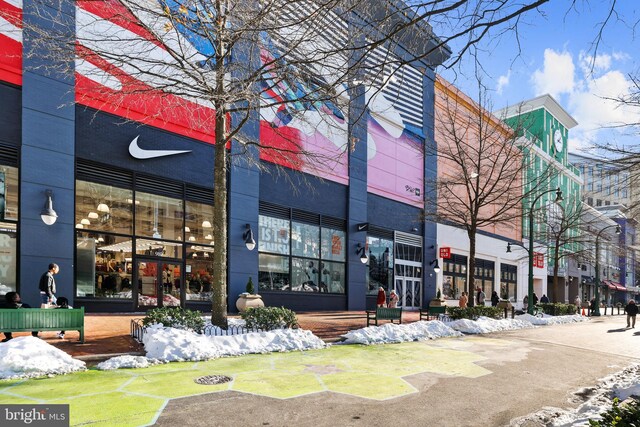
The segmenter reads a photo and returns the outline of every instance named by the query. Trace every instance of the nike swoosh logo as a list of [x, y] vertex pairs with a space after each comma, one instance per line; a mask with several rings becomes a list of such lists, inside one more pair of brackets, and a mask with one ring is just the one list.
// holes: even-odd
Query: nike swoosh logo
[[160, 157], [188, 153], [192, 150], [151, 150], [143, 149], [138, 146], [138, 140], [139, 136], [136, 136], [131, 142], [129, 146], [129, 152], [131, 156], [137, 159], [148, 159]]
[[359, 225], [358, 227], [358, 231], [360, 231], [364, 230], [367, 226], [368, 225]]

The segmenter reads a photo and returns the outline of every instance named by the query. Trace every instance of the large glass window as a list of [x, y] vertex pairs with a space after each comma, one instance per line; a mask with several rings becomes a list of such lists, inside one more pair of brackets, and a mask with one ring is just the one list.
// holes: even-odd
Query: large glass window
[[132, 259], [131, 238], [85, 231], [78, 231], [76, 241], [77, 248], [76, 253], [77, 260], [76, 271], [76, 277], [77, 285], [76, 296], [81, 297], [110, 298], [132, 299]]
[[0, 263], [0, 295], [4, 295], [9, 292], [17, 290], [16, 283], [16, 269], [17, 261], [16, 254], [17, 240], [16, 225], [10, 223], [0, 222], [0, 259], [2, 259], [2, 263]]
[[185, 241], [198, 244], [213, 245], [213, 206], [195, 202], [187, 201], [186, 206], [185, 231]]
[[367, 236], [368, 269], [367, 282], [367, 293], [373, 295], [378, 293], [379, 287], [383, 287], [388, 294], [393, 287], [394, 248], [393, 240], [371, 236]]
[[517, 301], [517, 266], [513, 265], [501, 264], [501, 274], [500, 279], [501, 285], [500, 294], [500, 298], [509, 300], [513, 302]]
[[91, 230], [130, 235], [133, 231], [133, 191], [110, 186], [82, 181], [76, 181], [76, 199], [75, 220], [77, 229]]
[[[462, 255], [452, 254], [450, 259], [443, 259], [443, 283], [442, 296], [446, 299], [458, 299], [466, 287], [467, 257]], [[472, 294], [470, 298], [474, 297]]]
[[0, 165], [0, 221], [6, 220], [13, 221], [18, 221], [18, 169], [13, 167], [5, 166]]
[[474, 290], [477, 294], [477, 289], [480, 288], [485, 294], [487, 302], [489, 300], [493, 289], [495, 265], [494, 261], [489, 261], [480, 259], [476, 259], [475, 262], [476, 265], [475, 270], [474, 284], [475, 284]]
[[192, 235], [184, 225], [184, 214], [183, 201], [178, 199], [146, 193], [137, 192], [135, 205], [136, 211], [135, 235], [149, 237], [156, 239], [182, 240], [183, 231], [186, 239], [190, 239]]
[[[210, 301], [212, 294], [212, 284], [213, 264], [212, 260], [213, 254], [213, 247], [195, 246], [191, 246], [187, 251], [185, 283], [185, 288], [186, 300], [199, 301]], [[174, 279], [174, 292], [179, 298], [179, 289], [181, 285], [180, 281]]]
[[258, 282], [260, 291], [280, 291], [322, 293], [345, 293], [345, 231], [332, 228], [324, 228], [317, 225], [260, 215], [259, 220], [258, 242], [259, 256], [259, 273]]

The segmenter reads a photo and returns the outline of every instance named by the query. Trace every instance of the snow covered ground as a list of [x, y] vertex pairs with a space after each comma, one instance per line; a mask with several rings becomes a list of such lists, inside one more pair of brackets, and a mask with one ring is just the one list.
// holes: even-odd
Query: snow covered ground
[[17, 337], [7, 342], [0, 344], [0, 379], [29, 378], [65, 374], [77, 371], [85, 370], [85, 363], [72, 357], [63, 351], [38, 338], [29, 336]]
[[546, 407], [534, 413], [512, 420], [509, 426], [520, 427], [536, 425], [552, 427], [568, 427], [589, 426], [589, 419], [596, 420], [602, 419], [600, 414], [611, 408], [613, 400], [616, 396], [622, 401], [632, 396], [640, 396], [640, 365], [634, 364], [616, 373], [601, 379], [596, 386], [582, 389], [575, 392], [573, 401], [584, 401], [584, 396], [588, 396], [586, 401], [580, 404], [577, 408], [565, 409], [550, 407]]

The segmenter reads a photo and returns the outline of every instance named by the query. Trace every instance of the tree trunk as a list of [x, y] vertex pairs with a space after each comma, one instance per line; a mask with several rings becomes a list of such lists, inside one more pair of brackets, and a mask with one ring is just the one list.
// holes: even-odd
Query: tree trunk
[[[214, 208], [213, 212], [214, 228], [214, 244], [212, 286], [212, 311], [211, 324], [227, 329], [227, 247], [228, 241], [227, 210], [227, 114], [224, 102], [220, 101], [215, 104], [215, 148], [214, 171]], [[223, 2], [217, 1], [216, 6], [218, 13], [216, 23], [218, 36], [216, 40], [216, 84], [215, 88], [217, 100], [223, 100], [225, 91], [225, 66], [224, 68], [226, 45], [224, 11]]]
[[473, 307], [475, 304], [476, 295], [475, 288], [475, 272], [476, 262], [475, 258], [476, 248], [476, 236], [475, 229], [471, 229], [468, 233], [469, 239], [469, 256], [467, 274], [467, 286], [466, 286], [468, 294], [468, 306]]

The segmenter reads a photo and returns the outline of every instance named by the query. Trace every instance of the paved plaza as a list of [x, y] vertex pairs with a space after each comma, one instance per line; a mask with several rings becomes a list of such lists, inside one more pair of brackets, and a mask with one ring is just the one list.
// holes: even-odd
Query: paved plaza
[[[547, 406], [566, 407], [579, 405], [577, 401], [570, 402], [571, 391], [596, 384], [598, 379], [639, 360], [640, 331], [624, 328], [624, 316], [594, 318], [589, 322], [475, 336], [379, 346], [335, 345], [323, 350], [245, 356], [194, 363], [172, 363], [144, 369], [127, 369], [105, 372], [95, 370], [51, 378], [2, 382], [0, 388], [0, 403], [70, 403], [72, 425], [103, 425], [126, 426], [156, 425], [223, 426], [328, 426], [342, 425], [495, 426], [508, 425], [510, 420]], [[229, 376], [230, 382], [214, 385], [196, 384], [195, 379], [211, 375]], [[357, 316], [341, 315], [355, 322]]]

